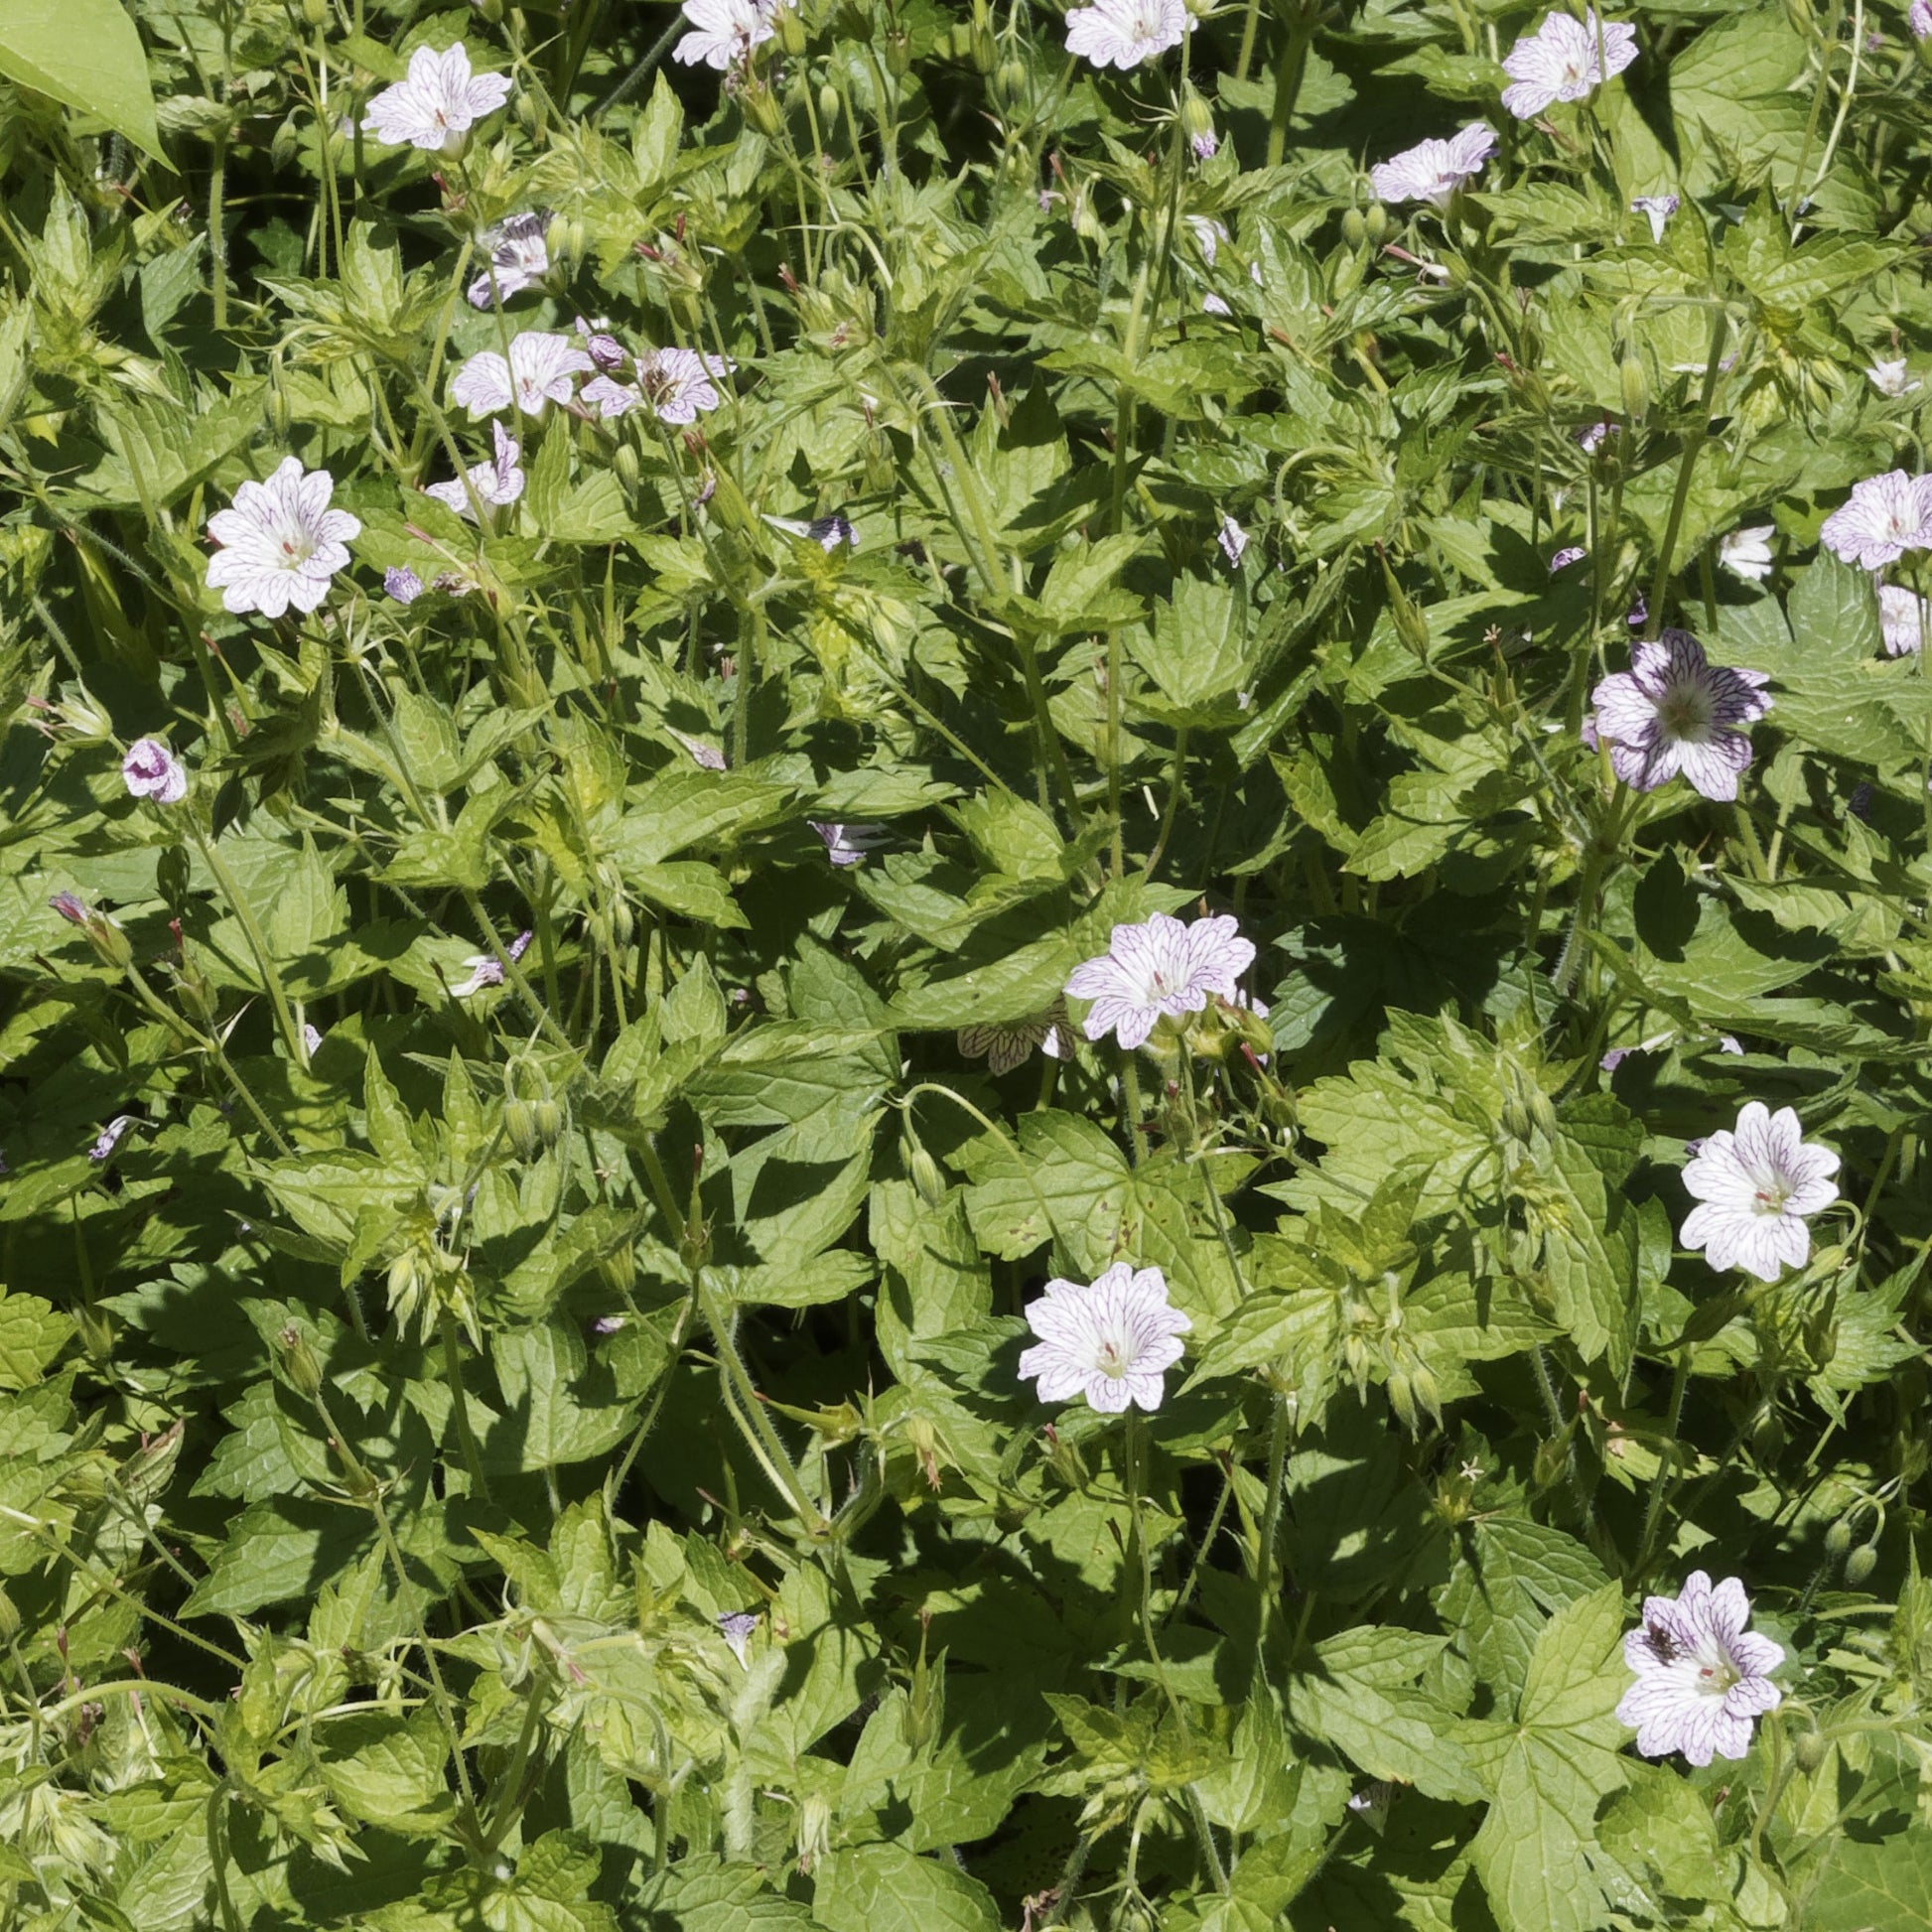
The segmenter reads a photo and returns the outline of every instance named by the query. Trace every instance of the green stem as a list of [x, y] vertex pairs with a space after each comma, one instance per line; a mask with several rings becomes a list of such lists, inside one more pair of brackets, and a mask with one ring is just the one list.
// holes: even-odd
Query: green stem
[[693, 1283], [717, 1348], [722, 1387], [728, 1404], [764, 1471], [812, 1535], [823, 1535], [831, 1525], [810, 1500], [790, 1455], [773, 1427], [735, 1343], [733, 1316], [699, 1275]]
[[215, 841], [191, 822], [192, 832], [210, 870], [240, 923], [271, 1002], [288, 1048], [298, 1067], [307, 1065], [307, 1051], [271, 952], [254, 912], [219, 854]]
[[1640, 1584], [1646, 1578], [1666, 1499], [1672, 1486], [1682, 1415], [1695, 1345], [1686, 1342], [1677, 1349], [1666, 1421], [1664, 1448], [1647, 1502], [1638, 1552], [1631, 1574], [1631, 1583]]
[[457, 1322], [451, 1311], [446, 1309], [441, 1311], [440, 1322], [446, 1375], [453, 1400], [458, 1435], [465, 1465], [478, 1494], [487, 1501], [490, 1493], [471, 1420], [461, 1366]]
[[1313, 35], [1312, 23], [1305, 20], [1292, 27], [1283, 47], [1277, 69], [1275, 96], [1272, 110], [1266, 160], [1268, 168], [1278, 167], [1283, 162], [1288, 131], [1306, 72], [1307, 59]]
[[1664, 602], [1671, 576], [1674, 555], [1698, 456], [1708, 436], [1723, 350], [1727, 331], [1727, 316], [1722, 304], [1717, 307], [1698, 416], [1686, 432], [1674, 492], [1653, 578], [1645, 633], [1649, 639], [1657, 638], [1663, 621]]
[[1273, 1402], [1268, 1456], [1267, 1494], [1256, 1565], [1256, 1584], [1258, 1600], [1257, 1633], [1250, 1691], [1265, 1683], [1265, 1650], [1274, 1597], [1273, 1564], [1285, 1490], [1285, 1464], [1289, 1428], [1288, 1399], [1278, 1394]]

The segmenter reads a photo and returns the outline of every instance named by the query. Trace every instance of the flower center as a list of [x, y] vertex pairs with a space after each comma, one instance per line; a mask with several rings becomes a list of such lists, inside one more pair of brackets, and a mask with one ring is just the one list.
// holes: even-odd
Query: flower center
[[1784, 1213], [1791, 1190], [1790, 1183], [1781, 1176], [1774, 1176], [1760, 1182], [1752, 1194], [1751, 1210], [1758, 1215], [1780, 1216]]
[[1695, 1685], [1699, 1693], [1706, 1696], [1722, 1698], [1740, 1681], [1742, 1675], [1726, 1652], [1718, 1649], [1715, 1655], [1708, 1653], [1701, 1659]]
[[1658, 717], [1661, 728], [1668, 737], [1679, 741], [1702, 742], [1710, 736], [1712, 720], [1709, 695], [1698, 685], [1691, 682], [1671, 686], [1658, 705]]
[[1097, 1338], [1095, 1349], [1095, 1366], [1110, 1379], [1119, 1380], [1127, 1376], [1133, 1366], [1134, 1350], [1126, 1337], [1116, 1334], [1104, 1334]]
[[1129, 34], [1136, 44], [1150, 43], [1160, 37], [1164, 23], [1163, 10], [1156, 0], [1147, 0], [1129, 18]]

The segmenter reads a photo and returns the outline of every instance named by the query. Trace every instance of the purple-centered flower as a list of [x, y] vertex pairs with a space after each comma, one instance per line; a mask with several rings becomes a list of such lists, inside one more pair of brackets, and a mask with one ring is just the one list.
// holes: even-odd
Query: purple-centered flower
[[1737, 1266], [1762, 1281], [1776, 1282], [1783, 1264], [1801, 1268], [1810, 1256], [1810, 1233], [1805, 1221], [1839, 1198], [1834, 1180], [1841, 1159], [1829, 1149], [1805, 1142], [1797, 1113], [1789, 1106], [1772, 1115], [1762, 1102], [1751, 1101], [1741, 1109], [1735, 1129], [1711, 1133], [1682, 1173], [1686, 1188], [1700, 1203], [1686, 1219], [1679, 1236], [1686, 1249], [1703, 1249], [1708, 1264], [1719, 1273]]
[[1218, 138], [1213, 128], [1209, 127], [1191, 135], [1189, 143], [1194, 159], [1200, 162], [1212, 160], [1218, 153]]
[[714, 411], [722, 402], [715, 380], [731, 373], [736, 365], [730, 358], [681, 348], [646, 348], [635, 355], [631, 382], [621, 383], [608, 375], [600, 375], [584, 386], [583, 399], [607, 420], [621, 416], [635, 407], [648, 406], [661, 423], [680, 426], [694, 423], [699, 412]]
[[303, 1048], [312, 1060], [323, 1044], [323, 1033], [311, 1023], [305, 1023], [302, 1029]]
[[1532, 119], [1558, 101], [1573, 102], [1585, 99], [1604, 80], [1622, 71], [1636, 59], [1635, 27], [1619, 23], [1602, 23], [1592, 8], [1581, 23], [1569, 14], [1553, 12], [1544, 19], [1534, 36], [1519, 39], [1502, 65], [1514, 83], [1503, 90], [1501, 103], [1519, 119]]
[[1238, 933], [1237, 920], [1227, 915], [1205, 917], [1188, 924], [1159, 911], [1144, 923], [1114, 925], [1108, 952], [1080, 964], [1068, 978], [1064, 993], [1092, 1003], [1082, 1025], [1087, 1037], [1096, 1041], [1112, 1031], [1124, 1050], [1142, 1045], [1160, 1020], [1203, 1011], [1211, 995], [1235, 1002], [1239, 999], [1238, 977], [1254, 961], [1255, 945]]
[[474, 421], [513, 407], [532, 420], [541, 416], [547, 403], [567, 404], [571, 400], [574, 375], [594, 368], [590, 357], [563, 335], [524, 330], [511, 339], [507, 359], [493, 350], [473, 355], [457, 372], [451, 384], [451, 397], [466, 408]]
[[1056, 1001], [1048, 1011], [1026, 1020], [980, 1025], [958, 1031], [957, 1041], [960, 1052], [970, 1057], [986, 1059], [991, 1073], [1005, 1074], [1025, 1063], [1036, 1049], [1049, 1058], [1067, 1060], [1073, 1057], [1068, 1019], [1063, 1003]]
[[1179, 45], [1195, 23], [1183, 0], [1095, 0], [1095, 4], [1074, 9], [1066, 15], [1066, 52], [1085, 59], [1098, 68], [1129, 70]]
[[417, 574], [408, 566], [390, 566], [384, 572], [384, 593], [392, 600], [406, 606], [424, 594], [424, 587]]
[[754, 48], [775, 37], [774, 19], [781, 9], [776, 0], [684, 0], [682, 11], [692, 30], [681, 37], [673, 50], [671, 58], [685, 65], [704, 64], [721, 72], [734, 65], [747, 66]]
[[[503, 984], [505, 976], [503, 963], [492, 955], [472, 955], [463, 961], [471, 970], [468, 978], [448, 989], [455, 998], [467, 998], [484, 989]], [[527, 929], [520, 932], [510, 943], [506, 950], [510, 961], [519, 961], [534, 935]]]
[[223, 590], [222, 607], [234, 615], [255, 611], [274, 620], [292, 608], [305, 614], [316, 610], [328, 593], [333, 575], [350, 562], [346, 542], [361, 533], [359, 518], [330, 506], [334, 479], [326, 469], [308, 474], [293, 456], [285, 459], [265, 483], [245, 482], [236, 490], [233, 505], [208, 517], [207, 532], [221, 547], [209, 561], [205, 579], [208, 587]]
[[1901, 469], [1856, 483], [1846, 503], [1824, 520], [1820, 533], [1821, 541], [1844, 561], [1874, 571], [1894, 562], [1908, 550], [1932, 547], [1932, 478], [1911, 476]]
[[1383, 202], [1425, 202], [1444, 208], [1457, 190], [1480, 173], [1498, 144], [1498, 136], [1486, 123], [1479, 122], [1464, 127], [1449, 140], [1429, 139], [1370, 169], [1374, 194]]
[[1170, 1305], [1165, 1277], [1159, 1268], [1135, 1269], [1118, 1261], [1089, 1286], [1055, 1277], [1025, 1311], [1030, 1328], [1038, 1340], [1021, 1355], [1017, 1370], [1022, 1379], [1035, 1379], [1038, 1400], [1057, 1403], [1084, 1393], [1092, 1409], [1119, 1414], [1133, 1404], [1150, 1413], [1161, 1407], [1165, 1371], [1179, 1360], [1184, 1348], [1178, 1337], [1192, 1327], [1189, 1316]]
[[1551, 556], [1548, 567], [1550, 574], [1555, 575], [1584, 559], [1587, 553], [1584, 547], [1574, 545], [1561, 548]]
[[1632, 211], [1644, 213], [1648, 219], [1654, 243], [1661, 243], [1668, 222], [1680, 207], [1680, 198], [1674, 194], [1639, 197], [1631, 201]]
[[466, 471], [466, 481], [451, 481], [426, 486], [425, 493], [446, 504], [467, 520], [478, 521], [477, 502], [498, 508], [515, 503], [525, 491], [525, 473], [519, 468], [520, 444], [498, 423], [492, 423], [494, 457]]
[[1742, 527], [1726, 535], [1720, 543], [1719, 565], [1738, 577], [1753, 581], [1762, 581], [1771, 574], [1774, 564], [1770, 541], [1776, 532], [1773, 525]]
[[1882, 584], [1877, 591], [1882, 636], [1887, 654], [1894, 656], [1917, 653], [1922, 647], [1922, 628], [1921, 600], [1915, 591], [1903, 586]]
[[188, 775], [185, 768], [164, 744], [152, 738], [142, 738], [130, 747], [121, 763], [122, 774], [127, 790], [136, 797], [147, 798], [164, 805], [179, 803], [188, 793]]
[[473, 123], [502, 106], [512, 89], [509, 77], [501, 74], [473, 74], [467, 48], [461, 41], [443, 53], [421, 46], [411, 56], [406, 79], [379, 92], [370, 101], [362, 127], [386, 145], [411, 145], [428, 152], [459, 153]]
[[1693, 1766], [1707, 1766], [1715, 1754], [1734, 1761], [1747, 1755], [1754, 1719], [1778, 1707], [1782, 1693], [1768, 1678], [1784, 1659], [1782, 1646], [1746, 1628], [1751, 1608], [1741, 1583], [1732, 1577], [1714, 1587], [1707, 1573], [1698, 1570], [1687, 1579], [1679, 1597], [1647, 1596], [1641, 1626], [1624, 1637], [1624, 1656], [1636, 1679], [1617, 1706], [1616, 1718], [1635, 1728], [1638, 1753], [1657, 1758], [1679, 1750]]
[[1714, 800], [1735, 799], [1738, 777], [1752, 758], [1748, 726], [1767, 713], [1771, 702], [1761, 694], [1768, 674], [1711, 665], [1697, 639], [1681, 629], [1666, 629], [1659, 640], [1634, 643], [1630, 671], [1605, 677], [1592, 692], [1594, 734], [1611, 742], [1611, 765], [1617, 777], [1639, 790], [1650, 792], [1681, 773], [1701, 795]]
[[546, 236], [550, 218], [548, 211], [536, 210], [511, 215], [482, 237], [488, 253], [488, 269], [469, 286], [468, 299], [476, 309], [486, 310], [535, 285], [549, 272]]

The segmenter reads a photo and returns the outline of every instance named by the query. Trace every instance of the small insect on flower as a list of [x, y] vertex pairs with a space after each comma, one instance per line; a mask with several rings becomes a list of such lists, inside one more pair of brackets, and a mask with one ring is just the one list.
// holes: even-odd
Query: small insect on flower
[[828, 860], [836, 867], [850, 867], [863, 863], [869, 851], [885, 840], [887, 833], [882, 826], [842, 822], [807, 821], [810, 827], [825, 844]]
[[1636, 59], [1635, 28], [1625, 23], [1602, 23], [1591, 8], [1581, 22], [1569, 14], [1553, 12], [1544, 19], [1534, 36], [1520, 38], [1502, 65], [1514, 83], [1502, 90], [1502, 104], [1519, 119], [1532, 119], [1558, 101], [1573, 102], [1585, 99], [1604, 81], [1625, 69]]
[[1102, 69], [1132, 69], [1177, 46], [1193, 28], [1193, 18], [1182, 0], [1096, 0], [1094, 5], [1073, 9], [1066, 15], [1066, 51]]
[[1907, 360], [1903, 357], [1892, 359], [1878, 358], [1864, 370], [1873, 387], [1880, 395], [1890, 399], [1898, 399], [1918, 391], [1922, 385], [1918, 381], [1909, 378]]
[[647, 348], [636, 353], [631, 383], [621, 383], [605, 374], [584, 385], [583, 400], [609, 421], [634, 408], [647, 405], [661, 423], [682, 426], [694, 423], [698, 414], [719, 408], [722, 398], [714, 382], [732, 372], [736, 365], [730, 358], [679, 348], [663, 349]]
[[188, 775], [185, 767], [161, 741], [144, 737], [132, 744], [122, 760], [121, 769], [126, 788], [134, 797], [147, 798], [164, 805], [179, 803], [188, 793]]
[[488, 268], [470, 287], [466, 297], [477, 310], [490, 310], [541, 281], [550, 268], [546, 237], [551, 216], [546, 210], [535, 210], [512, 215], [481, 237], [488, 255]]
[[1784, 1659], [1782, 1646], [1745, 1628], [1751, 1608], [1741, 1583], [1732, 1577], [1714, 1587], [1707, 1573], [1698, 1570], [1687, 1579], [1679, 1597], [1646, 1597], [1641, 1626], [1624, 1637], [1624, 1657], [1636, 1679], [1616, 1707], [1616, 1719], [1636, 1729], [1635, 1748], [1646, 1757], [1660, 1757], [1679, 1750], [1693, 1766], [1704, 1767], [1717, 1755], [1735, 1760], [1746, 1756], [1754, 1720], [1779, 1706], [1783, 1694], [1768, 1678]]
[[207, 586], [223, 591], [223, 608], [236, 615], [253, 611], [275, 620], [290, 610], [313, 613], [327, 596], [333, 575], [350, 563], [346, 543], [361, 533], [361, 521], [348, 512], [330, 507], [334, 484], [330, 471], [305, 472], [298, 458], [286, 458], [265, 483], [245, 482], [238, 487], [232, 506], [208, 517], [207, 532], [221, 547], [207, 564]]
[[469, 357], [451, 381], [451, 399], [465, 407], [474, 421], [513, 408], [531, 419], [541, 418], [547, 403], [568, 404], [572, 398], [574, 376], [595, 367], [589, 355], [563, 335], [524, 330], [510, 340], [508, 357], [491, 350]]
[[466, 471], [466, 481], [451, 481], [426, 486], [425, 493], [448, 505], [466, 520], [478, 521], [477, 503], [498, 508], [515, 503], [524, 493], [526, 475], [518, 466], [521, 451], [519, 442], [508, 434], [500, 423], [492, 423], [494, 457]]
[[1066, 995], [1093, 1002], [1082, 1024], [1087, 1037], [1096, 1041], [1113, 1031], [1122, 1049], [1133, 1050], [1144, 1043], [1159, 1021], [1203, 1011], [1211, 995], [1236, 1003], [1241, 995], [1237, 979], [1255, 959], [1254, 943], [1239, 935], [1236, 919], [1227, 915], [1200, 918], [1190, 925], [1158, 911], [1146, 923], [1114, 925], [1108, 951], [1077, 966], [1064, 987]]
[[1825, 519], [1820, 531], [1821, 541], [1844, 561], [1874, 571], [1896, 561], [1907, 550], [1932, 547], [1932, 478], [1911, 476], [1901, 469], [1856, 483], [1846, 503]]
[[748, 67], [753, 49], [774, 38], [776, 17], [782, 9], [775, 0], [684, 0], [682, 11], [692, 30], [683, 35], [672, 51], [672, 58], [685, 66], [702, 64], [722, 71], [734, 66]]
[[1035, 1049], [1051, 1059], [1068, 1060], [1074, 1056], [1065, 1006], [1057, 1000], [1049, 1010], [1032, 1018], [1014, 1022], [983, 1024], [958, 1031], [958, 1049], [968, 1057], [987, 1059], [990, 1072], [1000, 1076], [1026, 1063]]
[[473, 73], [467, 47], [460, 41], [443, 53], [421, 46], [411, 56], [406, 79], [381, 91], [370, 100], [362, 127], [387, 146], [411, 145], [426, 152], [459, 153], [473, 124], [503, 105], [512, 88], [508, 75]]
[[1752, 762], [1748, 726], [1769, 712], [1771, 701], [1762, 695], [1767, 673], [1710, 665], [1702, 646], [1686, 631], [1666, 628], [1660, 639], [1633, 644], [1631, 670], [1602, 679], [1591, 694], [1595, 710], [1587, 724], [1587, 743], [1600, 737], [1611, 741], [1611, 764], [1617, 777], [1642, 792], [1656, 789], [1681, 773], [1706, 799], [1735, 799], [1739, 774]]
[[1017, 1368], [1022, 1379], [1036, 1379], [1038, 1400], [1059, 1403], [1084, 1392], [1091, 1407], [1103, 1413], [1122, 1413], [1132, 1404], [1152, 1413], [1162, 1405], [1165, 1371], [1180, 1359], [1184, 1347], [1177, 1337], [1192, 1328], [1190, 1317], [1170, 1304], [1165, 1277], [1159, 1268], [1136, 1269], [1119, 1261], [1088, 1286], [1055, 1277], [1024, 1312], [1037, 1343], [1023, 1352]]
[[1721, 567], [1741, 578], [1761, 582], [1771, 574], [1775, 562], [1769, 541], [1775, 535], [1774, 525], [1742, 527], [1726, 535], [1721, 542], [1718, 561]]
[[[450, 987], [451, 996], [461, 999], [470, 997], [484, 989], [502, 985], [505, 977], [503, 964], [494, 955], [471, 955], [462, 962], [472, 970], [466, 979]], [[512, 962], [520, 960], [534, 935], [527, 929], [520, 932], [510, 943], [507, 949], [508, 957]]]
[[1894, 656], [1917, 653], [1922, 647], [1922, 629], [1921, 599], [1915, 592], [1904, 586], [1880, 585], [1877, 592], [1882, 635], [1887, 654]]
[[1371, 181], [1376, 197], [1385, 202], [1423, 202], [1445, 208], [1456, 191], [1480, 174], [1497, 146], [1498, 136], [1488, 124], [1479, 122], [1464, 127], [1449, 140], [1429, 139], [1371, 169]]
[[1841, 1158], [1829, 1149], [1804, 1141], [1796, 1110], [1786, 1107], [1772, 1115], [1762, 1102], [1751, 1101], [1740, 1110], [1735, 1130], [1720, 1130], [1708, 1136], [1683, 1173], [1685, 1187], [1700, 1203], [1686, 1219], [1679, 1237], [1687, 1249], [1703, 1250], [1708, 1264], [1719, 1273], [1736, 1267], [1765, 1282], [1776, 1282], [1784, 1264], [1802, 1268], [1811, 1254], [1807, 1219], [1839, 1199], [1834, 1179]]
[[1654, 243], [1661, 243], [1667, 224], [1680, 207], [1680, 199], [1675, 193], [1656, 196], [1637, 197], [1630, 204], [1632, 210], [1647, 215]]

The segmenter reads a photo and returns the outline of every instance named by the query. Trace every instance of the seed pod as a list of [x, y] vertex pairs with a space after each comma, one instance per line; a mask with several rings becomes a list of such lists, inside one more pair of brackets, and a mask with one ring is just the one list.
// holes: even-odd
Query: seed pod
[[1845, 1564], [1844, 1577], [1848, 1587], [1859, 1588], [1869, 1579], [1876, 1566], [1878, 1555], [1877, 1545], [1867, 1542], [1852, 1551]]
[[0, 1642], [11, 1644], [18, 1635], [21, 1620], [17, 1609], [4, 1587], [0, 1587]]
[[1379, 245], [1386, 237], [1391, 223], [1386, 207], [1378, 203], [1370, 206], [1364, 216], [1366, 232], [1370, 242]]
[[1367, 221], [1362, 211], [1354, 207], [1344, 211], [1341, 222], [1341, 230], [1344, 242], [1351, 250], [1360, 251], [1366, 244], [1368, 237]]
[[803, 56], [807, 50], [808, 38], [803, 20], [798, 9], [792, 5], [778, 8], [773, 20], [780, 49], [788, 59], [795, 60]]
[[1641, 421], [1647, 411], [1650, 395], [1648, 380], [1641, 358], [1634, 351], [1625, 353], [1620, 365], [1620, 384], [1625, 412], [1633, 423]]
[[294, 1325], [290, 1324], [280, 1331], [278, 1341], [282, 1349], [284, 1366], [292, 1385], [305, 1396], [314, 1397], [321, 1387], [323, 1378], [320, 1363], [308, 1341]]
[[528, 1107], [536, 1139], [543, 1150], [554, 1147], [564, 1132], [565, 1118], [562, 1108], [553, 1097], [546, 1095]]
[[769, 137], [775, 137], [781, 130], [783, 117], [780, 103], [770, 87], [761, 78], [755, 78], [739, 90], [738, 98], [747, 117], [758, 130]]
[[545, 1145], [539, 1133], [533, 1105], [520, 1097], [513, 1097], [504, 1102], [503, 1123], [506, 1134], [520, 1159], [526, 1162], [534, 1162], [544, 1150]]

